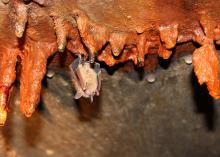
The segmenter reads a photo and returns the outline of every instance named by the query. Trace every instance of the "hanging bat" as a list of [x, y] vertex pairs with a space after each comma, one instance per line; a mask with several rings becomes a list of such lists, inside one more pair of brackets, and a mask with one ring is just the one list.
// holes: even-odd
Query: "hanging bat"
[[90, 98], [92, 103], [93, 100], [93, 96], [97, 95], [98, 97], [101, 86], [101, 71], [100, 64], [95, 62], [93, 63], [92, 63], [88, 61], [82, 61], [81, 57], [76, 58], [74, 61], [70, 66], [70, 67], [72, 78], [73, 83], [76, 90], [75, 99], [79, 99], [81, 97]]

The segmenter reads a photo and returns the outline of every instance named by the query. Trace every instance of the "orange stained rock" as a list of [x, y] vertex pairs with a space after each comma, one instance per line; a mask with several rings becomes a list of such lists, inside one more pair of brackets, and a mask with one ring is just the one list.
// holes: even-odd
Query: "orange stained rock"
[[194, 70], [196, 75], [198, 79], [199, 84], [201, 85], [204, 83], [206, 84], [210, 95], [215, 98], [220, 98], [220, 82], [218, 73], [219, 69], [218, 65], [219, 63], [218, 55], [216, 50], [213, 44], [211, 43], [206, 43], [201, 47], [195, 50], [193, 54], [193, 58]]
[[171, 50], [167, 50], [163, 45], [160, 45], [160, 46], [157, 53], [158, 53], [158, 55], [164, 59], [169, 59], [172, 53], [172, 51]]
[[[33, 113], [34, 112], [36, 107], [40, 100], [41, 85], [42, 83], [43, 78], [46, 72], [47, 60], [47, 58], [55, 52], [56, 48], [55, 44], [41, 43], [28, 43], [27, 45], [26, 43], [24, 50], [21, 55], [22, 60], [21, 64], [22, 66], [21, 70], [20, 89], [21, 101], [20, 108], [21, 106], [21, 111], [25, 116], [30, 117]], [[44, 45], [46, 44], [47, 46]]]
[[159, 28], [161, 40], [165, 45], [166, 48], [169, 49], [173, 48], [176, 44], [177, 39], [178, 35], [178, 24], [172, 24], [170, 25], [164, 26], [160, 26]]
[[9, 109], [8, 105], [10, 92], [11, 89], [16, 77], [16, 64], [17, 60], [18, 50], [14, 49], [12, 49], [2, 48], [4, 47], [0, 48], [0, 61], [1, 59], [0, 66], [0, 75], [1, 73], [0, 82], [0, 125], [4, 125], [4, 124], [6, 121], [7, 116], [7, 112]]
[[[89, 58], [95, 60], [95, 56], [100, 61], [104, 61], [107, 65], [112, 66], [116, 64], [131, 61], [136, 65], [141, 66], [155, 67], [157, 60], [157, 56], [167, 59], [172, 55], [171, 49], [178, 50], [179, 45], [188, 42], [196, 43], [202, 46], [195, 51], [193, 55], [193, 60], [196, 74], [200, 83], [206, 83], [210, 93], [214, 98], [219, 98], [218, 59], [217, 53], [214, 47], [214, 42], [220, 45], [220, 2], [215, 0], [197, 0], [168, 0], [140, 0], [136, 1], [132, 0], [121, 0], [109, 1], [103, 4], [103, 0], [48, 0], [34, 0], [26, 2], [19, 0], [0, 0], [0, 105], [0, 124], [4, 124], [6, 119], [8, 107], [7, 105], [16, 75], [16, 71], [17, 54], [21, 57], [21, 101], [21, 110], [26, 116], [30, 116], [34, 111], [36, 106], [40, 99], [41, 82], [45, 74], [47, 62], [47, 59], [58, 50], [62, 52], [66, 50], [70, 51], [77, 56], [81, 55], [87, 59]], [[154, 59], [146, 64], [146, 58], [153, 54]], [[204, 43], [206, 38], [210, 38], [210, 42]]]

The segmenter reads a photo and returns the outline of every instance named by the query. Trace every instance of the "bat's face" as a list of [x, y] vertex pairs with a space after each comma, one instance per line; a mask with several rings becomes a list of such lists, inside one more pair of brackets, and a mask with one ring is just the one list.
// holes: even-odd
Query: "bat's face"
[[70, 66], [72, 77], [73, 83], [75, 87], [76, 91], [75, 99], [78, 99], [83, 96], [83, 97], [88, 98], [90, 97], [92, 101], [94, 95], [99, 95], [99, 93], [101, 85], [101, 71], [99, 63], [82, 62], [81, 59], [82, 58], [79, 58], [75, 60], [74, 61]]

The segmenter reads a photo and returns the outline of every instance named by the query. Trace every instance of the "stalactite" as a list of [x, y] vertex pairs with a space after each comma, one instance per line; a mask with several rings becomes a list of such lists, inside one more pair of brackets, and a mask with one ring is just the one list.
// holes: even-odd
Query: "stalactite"
[[[1, 0], [0, 5], [0, 54], [1, 58], [0, 63], [0, 124], [3, 125], [6, 120], [8, 108], [7, 105], [16, 75], [15, 67], [17, 63], [17, 56], [21, 57], [21, 76], [20, 80], [21, 84], [20, 88], [21, 96], [21, 111], [28, 117], [32, 115], [40, 99], [41, 82], [46, 72], [47, 59], [56, 52], [70, 51], [74, 55], [90, 61], [92, 63], [96, 61], [104, 62], [109, 66], [113, 66], [120, 63], [131, 61], [137, 66], [144, 67], [145, 60], [149, 54], [154, 54], [165, 59], [169, 59], [175, 51], [177, 44], [193, 42], [199, 45], [193, 54], [193, 62], [198, 80], [200, 84], [206, 83], [210, 94], [215, 98], [219, 98], [220, 92], [220, 88], [218, 76], [218, 56], [214, 44], [220, 44], [220, 20], [219, 13], [220, 3], [213, 0], [210, 1], [208, 7], [205, 2], [201, 1], [197, 2], [190, 10], [183, 7], [182, 1], [175, 1], [168, 3], [164, 0], [151, 0], [151, 6], [147, 5], [148, 1], [139, 3], [120, 1], [111, 10], [103, 3], [95, 3], [96, 7], [91, 7], [91, 1], [87, 0], [82, 1], [70, 0], [66, 1], [62, 0], [34, 0], [30, 1], [14, 0]], [[144, 8], [141, 6], [148, 6], [150, 9]]]

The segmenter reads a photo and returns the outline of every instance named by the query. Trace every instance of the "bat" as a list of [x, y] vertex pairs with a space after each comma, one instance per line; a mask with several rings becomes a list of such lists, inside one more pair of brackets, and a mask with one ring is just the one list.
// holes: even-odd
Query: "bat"
[[98, 97], [101, 86], [101, 71], [100, 64], [95, 62], [91, 63], [90, 61], [84, 61], [80, 58], [82, 57], [79, 57], [73, 61], [70, 66], [70, 69], [72, 77], [73, 84], [76, 90], [75, 99], [78, 99], [82, 97], [89, 98], [91, 99], [91, 102], [93, 102], [93, 96], [97, 95]]

